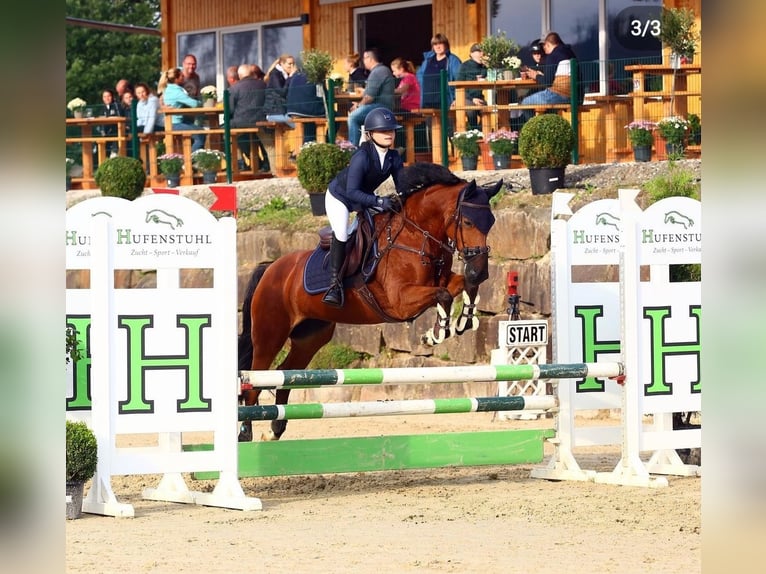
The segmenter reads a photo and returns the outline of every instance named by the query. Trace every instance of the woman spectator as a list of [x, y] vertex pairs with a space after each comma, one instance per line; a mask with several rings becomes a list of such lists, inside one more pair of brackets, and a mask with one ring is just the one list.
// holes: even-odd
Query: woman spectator
[[[273, 62], [266, 74], [265, 81], [267, 85], [264, 104], [264, 111], [269, 121], [285, 121], [287, 109], [286, 104], [288, 85], [289, 80], [296, 71], [295, 58], [287, 54], [281, 54], [278, 59]], [[276, 116], [276, 118], [271, 118], [268, 116]]]
[[[438, 33], [431, 39], [431, 50], [424, 53], [424, 61], [418, 70], [417, 75], [421, 90], [421, 108], [441, 108], [440, 85], [440, 74], [442, 70], [447, 70], [447, 82], [457, 80], [461, 60], [455, 55], [451, 53], [449, 41], [445, 35]], [[455, 95], [454, 87], [449, 87], [447, 95], [449, 106], [454, 101]]]
[[[183, 107], [199, 107], [201, 102], [191, 97], [186, 91], [183, 86], [184, 78], [183, 71], [179, 68], [171, 68], [165, 72], [165, 82], [166, 86], [163, 92], [164, 103], [166, 107], [182, 108]], [[172, 115], [172, 125], [173, 131], [192, 130], [199, 130], [198, 126], [194, 124], [192, 119], [188, 119], [183, 115]], [[192, 134], [192, 152], [205, 147], [205, 134]]]
[[369, 72], [362, 64], [360, 55], [356, 52], [351, 54], [347, 55], [344, 61], [345, 68], [348, 75], [347, 87], [349, 92], [355, 87], [359, 87], [363, 88], [366, 84], [366, 82]]
[[163, 121], [163, 117], [159, 110], [160, 103], [158, 97], [154, 95], [149, 87], [146, 83], [141, 82], [136, 85], [135, 90], [136, 97], [138, 101], [136, 106], [137, 126], [139, 130], [139, 137], [148, 135], [164, 129]]
[[[545, 89], [526, 96], [522, 101], [523, 105], [540, 104], [552, 104], [569, 103], [571, 91], [570, 74], [570, 60], [576, 56], [570, 46], [565, 44], [557, 33], [552, 32], [546, 35], [543, 44], [543, 49], [545, 53], [543, 70], [545, 71], [544, 80]], [[522, 116], [527, 120], [535, 114], [530, 110], [523, 110]]]
[[393, 74], [399, 81], [398, 85], [395, 89], [395, 94], [399, 94], [401, 98], [400, 105], [401, 110], [410, 112], [419, 108], [421, 95], [419, 83], [415, 74], [415, 69], [412, 62], [401, 58], [395, 58], [390, 65]]

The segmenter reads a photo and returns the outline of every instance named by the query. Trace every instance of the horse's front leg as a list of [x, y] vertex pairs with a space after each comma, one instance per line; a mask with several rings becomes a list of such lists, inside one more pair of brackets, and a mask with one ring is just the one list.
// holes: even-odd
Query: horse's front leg
[[423, 343], [432, 346], [441, 343], [452, 335], [451, 326], [451, 319], [450, 315], [454, 298], [447, 289], [441, 289], [436, 296], [437, 301], [436, 308], [437, 314], [436, 321], [433, 327], [426, 332], [421, 339]]
[[462, 293], [463, 306], [460, 314], [455, 320], [453, 324], [453, 328], [456, 335], [461, 335], [469, 329], [474, 330], [478, 329], [479, 323], [479, 319], [477, 315], [477, 306], [480, 298], [478, 294], [478, 286], [467, 287]]
[[[253, 434], [252, 429], [252, 421], [241, 421], [238, 439], [239, 442], [248, 442], [252, 441]], [[241, 393], [241, 402], [247, 406], [252, 406], [258, 404], [258, 398], [260, 393], [260, 389], [249, 389]]]

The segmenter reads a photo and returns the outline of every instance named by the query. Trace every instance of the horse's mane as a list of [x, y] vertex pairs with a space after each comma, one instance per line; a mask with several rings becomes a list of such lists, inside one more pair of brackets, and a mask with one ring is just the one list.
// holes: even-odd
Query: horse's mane
[[416, 162], [411, 165], [404, 168], [398, 177], [397, 192], [403, 199], [422, 189], [437, 184], [452, 185], [466, 181], [459, 178], [447, 168], [439, 164], [427, 162]]

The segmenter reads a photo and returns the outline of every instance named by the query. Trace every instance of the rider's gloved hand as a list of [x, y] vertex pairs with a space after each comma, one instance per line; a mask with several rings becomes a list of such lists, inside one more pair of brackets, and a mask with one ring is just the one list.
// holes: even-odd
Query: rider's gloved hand
[[384, 196], [378, 196], [376, 199], [375, 207], [382, 211], [393, 211], [393, 203], [390, 197]]

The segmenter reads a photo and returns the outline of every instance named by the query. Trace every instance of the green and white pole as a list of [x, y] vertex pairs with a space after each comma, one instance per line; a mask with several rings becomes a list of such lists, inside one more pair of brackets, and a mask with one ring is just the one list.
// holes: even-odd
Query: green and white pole
[[286, 420], [383, 416], [422, 414], [444, 414], [525, 410], [552, 410], [558, 405], [554, 396], [505, 396], [503, 397], [485, 397], [379, 401], [340, 403], [317, 403], [286, 405], [259, 405], [239, 407], [239, 421]]
[[449, 367], [345, 369], [301, 370], [282, 370], [240, 371], [240, 380], [243, 385], [248, 384], [255, 388], [315, 388], [328, 386], [383, 385], [397, 384], [454, 383], [549, 379], [577, 379], [590, 377], [605, 378], [617, 377], [623, 374], [623, 364], [615, 362], [598, 363], [453, 366]]

